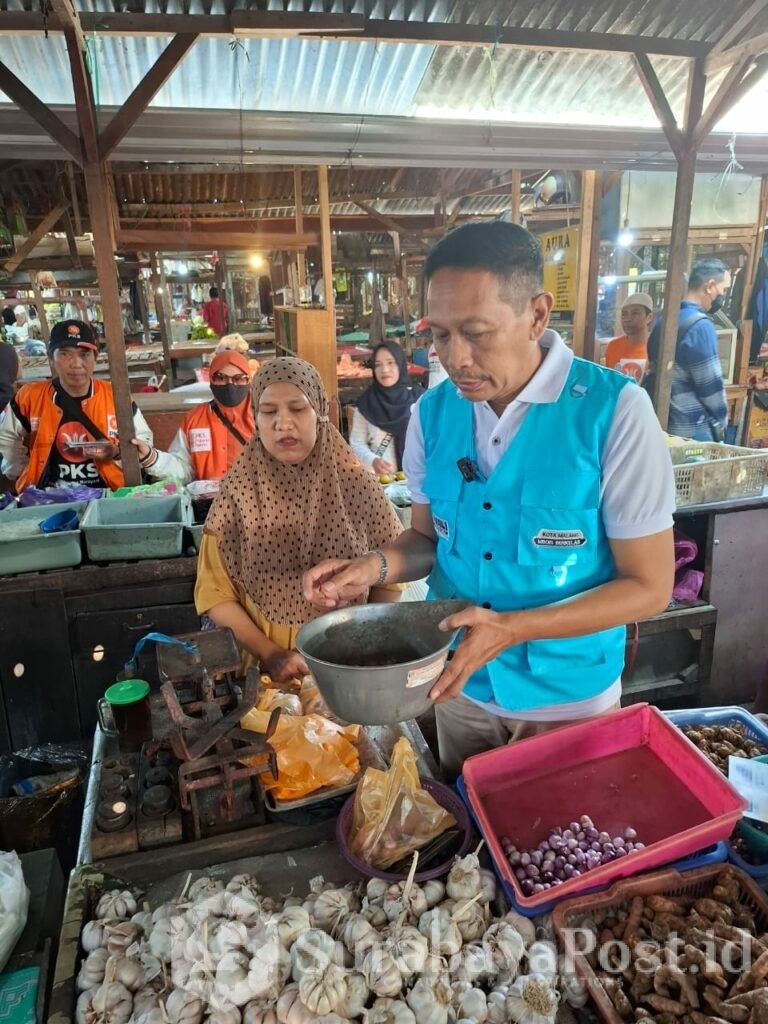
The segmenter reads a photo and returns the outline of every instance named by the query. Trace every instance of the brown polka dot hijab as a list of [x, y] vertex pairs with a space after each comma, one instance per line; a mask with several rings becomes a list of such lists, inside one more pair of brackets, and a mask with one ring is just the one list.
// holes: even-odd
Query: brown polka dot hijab
[[264, 389], [277, 382], [293, 383], [305, 394], [317, 414], [317, 439], [311, 454], [296, 466], [282, 463], [267, 452], [257, 434], [249, 441], [225, 478], [205, 523], [205, 532], [217, 536], [219, 551], [232, 581], [240, 584], [268, 621], [296, 628], [319, 614], [301, 597], [301, 574], [326, 558], [352, 558], [391, 542], [402, 530], [393, 508], [370, 472], [359, 461], [328, 418], [328, 399], [317, 369], [299, 358], [276, 358], [266, 363], [252, 381], [252, 399], [255, 412]]

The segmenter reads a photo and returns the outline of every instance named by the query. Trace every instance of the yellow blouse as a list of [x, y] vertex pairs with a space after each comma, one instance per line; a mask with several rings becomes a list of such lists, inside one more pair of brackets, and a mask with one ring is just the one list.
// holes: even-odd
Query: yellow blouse
[[[220, 603], [235, 601], [240, 604], [254, 623], [272, 643], [284, 650], [294, 650], [299, 627], [291, 627], [270, 621], [260, 611], [240, 584], [233, 582], [220, 555], [217, 538], [204, 533], [198, 556], [197, 575], [194, 595], [196, 610], [201, 616]], [[242, 671], [257, 662], [250, 653], [243, 651]], [[388, 584], [379, 589], [400, 591], [405, 590], [406, 584]]]

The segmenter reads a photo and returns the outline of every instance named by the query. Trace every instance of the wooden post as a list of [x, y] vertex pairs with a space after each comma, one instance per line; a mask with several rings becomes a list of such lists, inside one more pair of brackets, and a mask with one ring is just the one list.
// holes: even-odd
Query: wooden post
[[747, 384], [751, 342], [753, 326], [752, 322], [746, 320], [752, 284], [756, 268], [762, 252], [768, 215], [768, 176], [762, 176], [761, 182], [756, 232], [743, 272], [744, 277], [742, 299], [739, 315], [741, 322], [736, 345], [734, 384]]
[[[319, 205], [320, 209], [321, 263], [325, 294], [325, 306], [328, 312], [328, 344], [333, 355], [333, 362], [336, 363], [336, 331], [335, 298], [333, 283], [333, 275], [328, 178], [328, 167], [324, 164], [317, 167]], [[332, 420], [338, 429], [340, 419], [337, 379], [331, 382], [332, 392], [329, 390], [329, 400]]]
[[170, 382], [174, 382], [174, 369], [170, 351], [172, 340], [172, 333], [169, 315], [169, 297], [167, 293], [164, 273], [161, 260], [155, 252], [151, 256], [151, 281], [157, 319], [164, 359], [165, 371]]
[[[302, 170], [301, 166], [294, 166], [294, 175], [295, 215], [295, 226], [297, 234], [303, 234], [303, 211]], [[304, 252], [297, 252], [297, 271], [299, 288], [303, 289], [307, 284], [306, 259]], [[301, 293], [296, 295], [295, 301], [297, 305], [301, 304]]]
[[110, 372], [114, 398], [122, 465], [126, 486], [136, 486], [142, 482], [137, 449], [130, 442], [134, 435], [133, 411], [125, 349], [117, 270], [114, 259], [115, 245], [112, 229], [112, 216], [110, 191], [107, 185], [104, 164], [88, 163], [83, 166], [97, 273], [103, 310]]
[[582, 187], [578, 269], [575, 302], [573, 338], [573, 350], [575, 355], [594, 361], [595, 355], [595, 342], [600, 230], [600, 204], [602, 192], [601, 173], [587, 169], [582, 175]]
[[518, 169], [513, 169], [511, 183], [511, 223], [518, 225], [521, 221], [521, 171]]
[[149, 344], [151, 337], [149, 326], [148, 307], [144, 276], [139, 268], [138, 274], [136, 280], [137, 296], [143, 336], [144, 344]]
[[38, 273], [30, 270], [29, 274], [34, 296], [34, 302], [40, 322], [44, 341], [48, 344], [50, 337], [50, 331], [45, 311], [42, 293], [39, 284]]
[[407, 260], [402, 254], [401, 250], [399, 233], [392, 231], [391, 235], [393, 243], [395, 270], [399, 273], [400, 281], [402, 316], [404, 321], [404, 333], [403, 350], [410, 361], [412, 354], [412, 340], [410, 330], [410, 314], [408, 292]]

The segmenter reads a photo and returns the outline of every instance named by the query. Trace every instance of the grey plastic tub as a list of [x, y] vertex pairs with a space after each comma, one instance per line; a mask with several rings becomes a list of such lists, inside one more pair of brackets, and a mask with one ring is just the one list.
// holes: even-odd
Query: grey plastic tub
[[181, 556], [183, 529], [187, 522], [187, 513], [181, 497], [165, 497], [117, 498], [92, 502], [83, 520], [82, 526], [89, 558], [93, 561], [135, 560]]
[[189, 527], [191, 533], [195, 551], [199, 553], [202, 541], [204, 525], [202, 524], [191, 524]]
[[82, 562], [81, 529], [49, 534], [42, 533], [23, 539], [13, 539], [12, 532], [16, 523], [40, 522], [58, 512], [70, 509], [75, 510], [82, 521], [89, 502], [72, 502], [50, 505], [7, 509], [0, 516], [0, 575], [5, 575], [76, 566]]

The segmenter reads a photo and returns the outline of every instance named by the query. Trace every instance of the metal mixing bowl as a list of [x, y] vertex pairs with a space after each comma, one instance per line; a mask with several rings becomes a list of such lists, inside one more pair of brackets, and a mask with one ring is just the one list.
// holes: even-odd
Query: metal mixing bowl
[[433, 706], [428, 692], [441, 673], [456, 632], [444, 633], [437, 626], [445, 617], [469, 607], [468, 601], [423, 601], [361, 605], [330, 612], [306, 624], [298, 633], [296, 645], [313, 675], [324, 699], [332, 711], [344, 721], [364, 725], [389, 725], [416, 717]]

